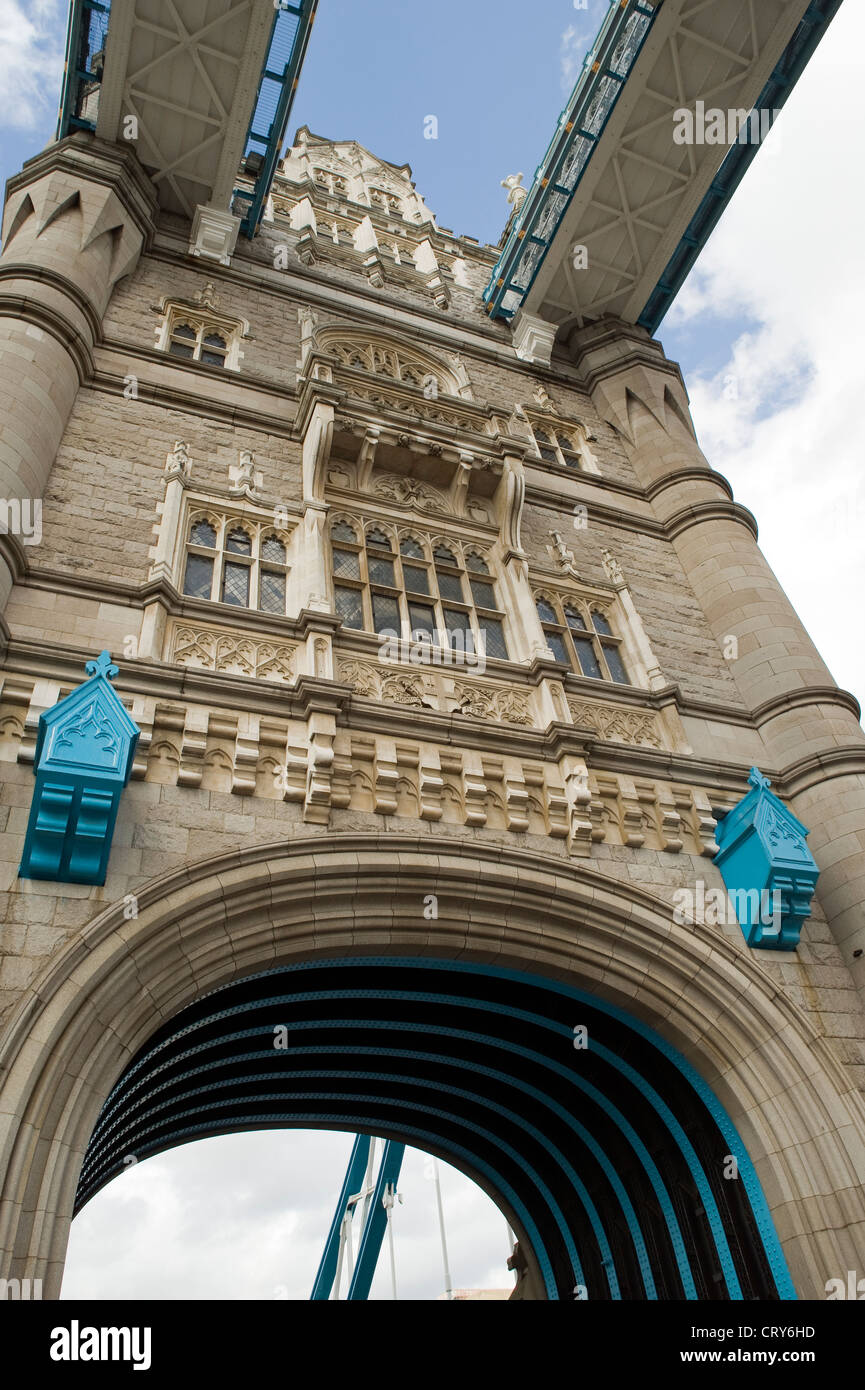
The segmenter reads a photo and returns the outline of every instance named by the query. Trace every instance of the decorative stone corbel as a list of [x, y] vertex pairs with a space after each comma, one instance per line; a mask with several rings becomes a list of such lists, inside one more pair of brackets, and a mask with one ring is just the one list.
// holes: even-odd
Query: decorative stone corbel
[[335, 408], [329, 401], [316, 400], [304, 435], [302, 450], [303, 495], [306, 502], [324, 502], [326, 473], [333, 442]]
[[303, 818], [307, 822], [326, 825], [330, 818], [336, 723], [335, 716], [322, 712], [312, 712], [308, 721], [309, 738], [306, 789]]
[[513, 326], [513, 344], [517, 357], [524, 361], [543, 366], [549, 366], [558, 327], [520, 309], [515, 319]]
[[370, 426], [366, 431], [360, 449], [357, 466], [357, 476], [358, 490], [365, 491], [369, 490], [377, 450], [381, 437], [381, 429], [377, 426]]
[[256, 468], [254, 454], [248, 450], [242, 450], [239, 455], [239, 460], [237, 464], [229, 465], [229, 492], [232, 497], [245, 497], [253, 500], [263, 485], [263, 475]]
[[195, 211], [191, 233], [189, 251], [192, 256], [216, 261], [222, 265], [229, 266], [235, 248], [240, 227], [241, 219], [227, 211], [202, 205], [198, 205]]

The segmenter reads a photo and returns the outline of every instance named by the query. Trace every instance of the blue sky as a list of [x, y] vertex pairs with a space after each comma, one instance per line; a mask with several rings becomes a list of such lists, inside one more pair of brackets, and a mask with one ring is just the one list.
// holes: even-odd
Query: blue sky
[[[762, 547], [839, 684], [865, 697], [865, 656], [858, 617], [865, 580], [865, 471], [860, 421], [863, 380], [860, 324], [865, 320], [865, 281], [861, 269], [861, 53], [865, 47], [865, 5], [847, 0], [659, 333], [669, 356], [682, 364], [703, 449], [760, 521]], [[607, 0], [588, 0], [585, 10], [563, 0], [323, 0], [291, 121], [332, 139], [355, 138], [385, 159], [412, 165], [418, 186], [443, 227], [496, 242], [508, 214], [503, 177], [522, 170], [529, 185], [592, 39], [607, 12]], [[274, 1297], [292, 1276], [290, 1297], [304, 1297], [319, 1255], [348, 1149], [346, 1137], [251, 1135], [193, 1145], [147, 1163], [110, 1185], [75, 1223], [65, 1293], [95, 1296], [232, 1297], [231, 1278], [243, 1296]], [[66, 11], [60, 0], [0, 0], [0, 171], [4, 180], [54, 137]], [[505, 1283], [503, 1218], [457, 1174], [447, 1174], [457, 1284]], [[430, 1297], [440, 1288], [434, 1206], [419, 1155], [407, 1169], [402, 1260], [405, 1293]], [[424, 140], [424, 119], [433, 114], [439, 122], [439, 140]]]

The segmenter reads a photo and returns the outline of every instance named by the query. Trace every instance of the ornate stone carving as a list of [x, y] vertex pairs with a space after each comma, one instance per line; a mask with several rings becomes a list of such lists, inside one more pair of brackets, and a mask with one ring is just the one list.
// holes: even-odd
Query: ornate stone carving
[[454, 695], [458, 702], [457, 712], [479, 718], [496, 720], [523, 726], [532, 726], [534, 722], [529, 694], [515, 689], [501, 689], [462, 682], [454, 682]]
[[352, 687], [360, 695], [385, 702], [405, 705], [415, 708], [423, 708], [426, 704], [422, 680], [418, 677], [396, 672], [384, 672], [372, 664], [358, 661], [344, 661], [340, 663], [340, 679]]
[[518, 213], [528, 195], [529, 191], [521, 185], [524, 175], [520, 173], [510, 175], [505, 179], [501, 181], [501, 186], [508, 190], [508, 203], [514, 207]]
[[444, 498], [438, 490], [428, 485], [403, 476], [395, 475], [384, 475], [374, 480], [372, 490], [374, 495], [384, 500], [411, 507], [415, 510], [437, 514], [446, 514], [448, 509]]
[[637, 746], [663, 747], [653, 715], [619, 706], [592, 703], [582, 700], [572, 699], [567, 702], [575, 724], [592, 729], [603, 739], [615, 741]]
[[602, 554], [602, 560], [605, 571], [611, 583], [616, 584], [625, 584], [626, 582], [622, 567], [609, 550], [604, 550]]
[[178, 625], [174, 630], [172, 659], [177, 664], [195, 668], [285, 682], [294, 681], [294, 661], [297, 645], [264, 640], [259, 641], [215, 629]]

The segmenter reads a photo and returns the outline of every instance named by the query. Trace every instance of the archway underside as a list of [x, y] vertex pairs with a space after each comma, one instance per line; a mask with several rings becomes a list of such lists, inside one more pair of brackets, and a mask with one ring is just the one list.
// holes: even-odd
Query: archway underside
[[440, 1154], [478, 1180], [506, 1212], [536, 1261], [548, 1298], [572, 1298], [579, 1287], [589, 1299], [775, 1299], [795, 1296], [756, 1175], [732, 1123], [708, 1088], [670, 1045], [615, 1007], [563, 985], [511, 970], [418, 958], [320, 959], [259, 973], [204, 995], [157, 1031], [126, 1068], [107, 1100], [87, 1148], [76, 1197], [76, 1212], [123, 1167], [130, 1154], [141, 1159], [185, 1142], [229, 1131], [291, 1127], [355, 1130], [392, 1137]]

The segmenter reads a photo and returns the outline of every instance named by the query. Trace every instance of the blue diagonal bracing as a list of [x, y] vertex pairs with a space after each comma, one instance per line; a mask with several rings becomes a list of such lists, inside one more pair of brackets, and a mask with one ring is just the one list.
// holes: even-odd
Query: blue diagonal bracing
[[319, 0], [301, 0], [296, 4], [282, 0], [276, 10], [266, 61], [260, 79], [256, 102], [245, 145], [246, 171], [253, 173], [253, 189], [235, 189], [235, 206], [242, 211], [241, 231], [251, 238], [258, 227], [280, 154]]
[[491, 316], [511, 319], [525, 299], [544, 260], [652, 26], [657, 11], [645, 0], [614, 0], [569, 101], [504, 248], [484, 295]]

